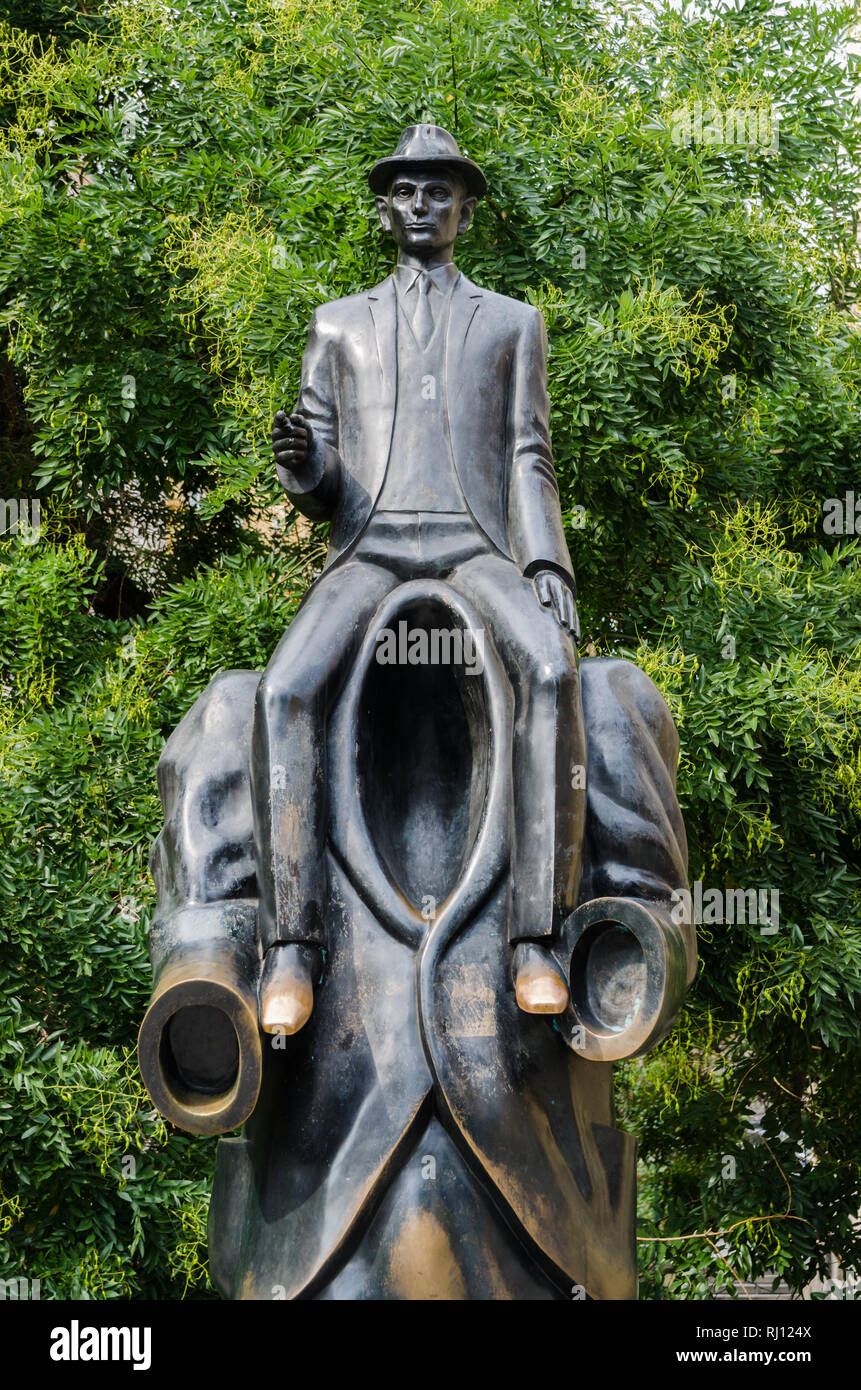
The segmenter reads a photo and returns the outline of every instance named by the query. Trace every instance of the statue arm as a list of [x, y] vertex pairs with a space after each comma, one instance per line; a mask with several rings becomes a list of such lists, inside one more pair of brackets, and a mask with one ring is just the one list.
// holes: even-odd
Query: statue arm
[[583, 1057], [607, 1062], [644, 1054], [667, 1035], [697, 970], [696, 933], [689, 907], [687, 841], [676, 788], [679, 739], [669, 708], [652, 680], [631, 662], [616, 658], [587, 658], [580, 662], [580, 688], [588, 751], [586, 778], [586, 831], [578, 907], [560, 929], [558, 962], [571, 981], [571, 1006], [558, 1025], [567, 1043]]
[[538, 309], [530, 309], [517, 343], [512, 378], [512, 449], [509, 500], [509, 535], [513, 557], [526, 577], [533, 578], [542, 570], [557, 573], [576, 595], [576, 587], [563, 528], [549, 433], [549, 401], [547, 391], [547, 338], [543, 317]]
[[190, 1133], [223, 1134], [243, 1123], [254, 1109], [263, 1073], [257, 994], [260, 971], [257, 919], [258, 898], [250, 775], [250, 741], [259, 672], [233, 670], [215, 677], [169, 738], [159, 763], [158, 782], [166, 821], [152, 849], [151, 866], [158, 897], [157, 913], [148, 935], [155, 987], [139, 1033], [139, 1067], [155, 1106], [168, 1119]]
[[294, 414], [304, 421], [307, 432], [307, 448], [286, 459], [276, 446], [276, 470], [280, 481], [292, 503], [304, 514], [314, 520], [329, 520], [336, 506], [341, 485], [343, 467], [338, 449], [338, 418], [332, 366], [333, 338], [324, 331], [316, 311], [310, 324], [306, 349], [303, 355], [300, 393]]

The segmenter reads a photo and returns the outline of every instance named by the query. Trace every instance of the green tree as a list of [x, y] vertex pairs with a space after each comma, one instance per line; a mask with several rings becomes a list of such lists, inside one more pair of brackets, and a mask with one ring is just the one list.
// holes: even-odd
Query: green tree
[[149, 989], [143, 935], [154, 905], [145, 857], [160, 820], [153, 772], [162, 741], [217, 669], [266, 663], [320, 557], [320, 544], [279, 501], [267, 443], [272, 410], [294, 399], [306, 327], [315, 305], [381, 279], [393, 256], [376, 224], [365, 171], [407, 124], [426, 117], [451, 128], [491, 184], [458, 261], [477, 282], [539, 303], [549, 324], [554, 447], [584, 621], [583, 651], [631, 655], [666, 692], [683, 738], [680, 790], [690, 836], [691, 876], [707, 888], [778, 891], [780, 922], [703, 922], [701, 972], [676, 1032], [651, 1058], [618, 1068], [619, 1113], [641, 1139], [642, 1296], [684, 1298], [772, 1269], [799, 1289], [833, 1254], [860, 1266], [861, 1161], [855, 1134], [860, 1097], [861, 579], [855, 525], [823, 526], [823, 503], [861, 489], [858, 223], [861, 124], [853, 100], [852, 5], [625, 5], [619, 0], [413, 0], [395, 12], [380, 0], [107, 0], [21, 0], [0, 22], [0, 491], [5, 499], [40, 498], [42, 531], [0, 543], [0, 1054], [0, 1273], [38, 1278], [54, 1296], [179, 1296], [206, 1293], [204, 1213], [214, 1144], [165, 1131], [137, 1078], [132, 1045]]

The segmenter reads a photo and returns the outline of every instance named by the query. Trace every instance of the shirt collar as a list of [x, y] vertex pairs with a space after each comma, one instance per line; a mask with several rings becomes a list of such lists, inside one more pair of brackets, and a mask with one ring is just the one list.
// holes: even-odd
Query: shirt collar
[[408, 293], [416, 284], [422, 274], [428, 274], [433, 285], [444, 294], [452, 287], [460, 274], [458, 269], [453, 262], [447, 262], [432, 267], [427, 271], [400, 264], [396, 265], [395, 270], [399, 286], [403, 293]]

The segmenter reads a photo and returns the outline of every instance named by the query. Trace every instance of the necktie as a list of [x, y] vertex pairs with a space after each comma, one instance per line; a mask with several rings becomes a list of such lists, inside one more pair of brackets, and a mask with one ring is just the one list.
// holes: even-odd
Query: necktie
[[434, 321], [429, 299], [430, 291], [432, 287], [431, 276], [424, 271], [419, 277], [417, 303], [412, 322], [415, 335], [421, 347], [426, 348], [433, 333]]

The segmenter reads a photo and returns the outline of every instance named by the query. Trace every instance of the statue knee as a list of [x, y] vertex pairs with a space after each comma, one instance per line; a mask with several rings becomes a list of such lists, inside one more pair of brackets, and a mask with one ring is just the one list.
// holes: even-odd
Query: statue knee
[[312, 713], [316, 710], [318, 699], [317, 683], [294, 666], [289, 673], [280, 673], [276, 667], [265, 672], [259, 684], [256, 700], [256, 719], [262, 719], [269, 728], [283, 727], [285, 720], [299, 713]]
[[646, 729], [659, 747], [678, 752], [678, 735], [667, 703], [654, 681], [634, 663], [624, 658], [586, 658], [580, 664], [580, 679], [584, 708], [591, 711], [597, 723], [611, 716], [611, 711], [621, 709], [628, 718]]
[[553, 694], [576, 679], [578, 670], [577, 661], [573, 646], [553, 618], [553, 626], [537, 650], [530, 652], [526, 668], [527, 679], [532, 689], [542, 693]]

